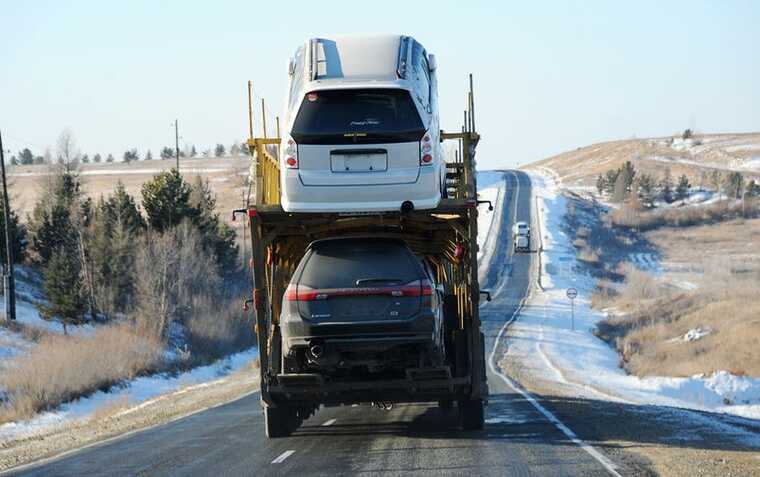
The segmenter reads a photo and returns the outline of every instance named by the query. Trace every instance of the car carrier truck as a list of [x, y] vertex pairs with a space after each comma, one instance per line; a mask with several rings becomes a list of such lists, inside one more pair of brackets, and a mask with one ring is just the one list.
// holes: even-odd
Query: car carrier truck
[[[474, 155], [480, 137], [476, 132], [471, 74], [462, 130], [454, 133], [439, 132], [440, 141], [451, 141], [457, 145], [454, 160], [446, 163], [446, 194], [435, 209], [357, 213], [285, 212], [281, 204], [281, 161], [277, 149], [282, 146], [280, 137], [254, 137], [251, 109], [251, 85], [249, 81], [249, 147], [254, 157], [252, 168], [254, 199], [250, 205], [233, 213], [245, 213], [250, 229], [253, 292], [246, 304], [253, 306], [260, 359], [260, 392], [267, 434], [270, 438], [287, 436], [323, 405], [344, 405], [360, 403], [392, 403], [434, 402], [449, 412], [456, 406], [462, 429], [467, 430], [483, 429], [484, 423], [484, 404], [488, 397], [483, 336], [478, 311], [481, 295], [490, 300], [488, 293], [480, 290], [477, 277], [477, 229], [478, 202]], [[442, 297], [444, 358], [440, 361], [422, 361], [395, 373], [350, 372], [336, 375], [294, 367], [285, 349], [281, 319], [289, 287], [297, 268], [312, 244], [335, 238], [383, 237], [405, 243], [414, 255], [423, 259]], [[313, 354], [321, 353], [322, 349], [312, 348]], [[320, 299], [331, 300], [326, 292]]]

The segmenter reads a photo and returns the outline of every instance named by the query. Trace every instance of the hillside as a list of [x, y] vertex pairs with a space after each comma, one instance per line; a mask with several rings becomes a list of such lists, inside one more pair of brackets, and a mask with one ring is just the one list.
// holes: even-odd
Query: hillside
[[631, 161], [637, 170], [647, 172], [659, 177], [669, 168], [674, 178], [686, 173], [694, 185], [707, 185], [706, 175], [711, 171], [717, 169], [723, 171], [731, 170], [740, 172], [748, 178], [760, 178], [760, 132], [746, 134], [700, 134], [684, 140], [680, 136], [655, 138], [621, 140], [595, 144], [560, 154], [526, 166], [530, 168], [543, 167], [555, 172], [565, 187], [580, 188], [593, 187], [598, 175], [619, 167], [626, 161]]

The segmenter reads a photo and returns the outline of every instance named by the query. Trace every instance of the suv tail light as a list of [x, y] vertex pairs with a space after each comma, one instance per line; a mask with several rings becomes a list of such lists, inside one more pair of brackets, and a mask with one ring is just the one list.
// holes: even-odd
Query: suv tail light
[[287, 301], [311, 301], [324, 300], [335, 297], [366, 296], [380, 296], [385, 295], [397, 297], [424, 297], [432, 295], [433, 289], [430, 281], [426, 279], [412, 281], [404, 285], [396, 286], [366, 287], [348, 288], [315, 289], [304, 285], [289, 284], [285, 292], [284, 299]]
[[285, 146], [283, 155], [283, 159], [284, 167], [288, 169], [298, 169], [298, 156], [297, 145], [291, 136], [286, 136], [285, 142]]
[[433, 161], [433, 147], [431, 135], [427, 131], [423, 137], [421, 141], [421, 148], [420, 165], [423, 166], [432, 165]]

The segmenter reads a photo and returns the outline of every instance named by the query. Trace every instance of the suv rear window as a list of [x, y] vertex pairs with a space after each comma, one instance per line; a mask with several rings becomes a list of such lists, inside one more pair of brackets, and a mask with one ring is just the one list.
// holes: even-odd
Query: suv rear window
[[402, 242], [364, 239], [362, 240], [340, 240], [316, 243], [302, 271], [299, 283], [314, 288], [350, 288], [360, 286], [384, 286], [410, 283], [424, 277], [423, 267]]
[[298, 144], [336, 144], [353, 143], [408, 142], [420, 140], [425, 131], [423, 123], [408, 91], [397, 89], [345, 89], [312, 92], [305, 95], [292, 128], [291, 135]]

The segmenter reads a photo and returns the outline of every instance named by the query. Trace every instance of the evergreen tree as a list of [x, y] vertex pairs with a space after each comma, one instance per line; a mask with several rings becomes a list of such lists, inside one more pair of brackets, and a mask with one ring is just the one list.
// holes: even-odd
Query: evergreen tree
[[149, 225], [160, 233], [179, 224], [183, 218], [194, 218], [195, 210], [189, 205], [190, 188], [176, 169], [155, 175], [152, 180], [142, 184], [142, 204], [148, 219]]
[[743, 187], [743, 177], [741, 173], [737, 172], [729, 172], [725, 179], [724, 187], [727, 197], [732, 198], [741, 198]]
[[42, 195], [35, 205], [29, 223], [32, 248], [37, 254], [39, 260], [43, 265], [47, 264], [54, 251], [62, 247], [74, 246], [73, 240], [77, 235], [72, 219], [72, 213], [78, 210], [81, 194], [79, 177], [71, 172], [62, 172], [51, 177]]
[[230, 155], [234, 157], [238, 156], [240, 153], [240, 147], [237, 143], [233, 143], [230, 147], [229, 152], [230, 150]]
[[102, 160], [101, 154], [97, 153], [93, 156], [93, 159], [92, 159], [94, 163], [100, 163]]
[[[26, 230], [24, 226], [19, 224], [19, 220], [15, 211], [11, 208], [9, 213], [10, 221], [9, 233], [12, 246], [13, 259], [14, 263], [19, 263], [23, 261], [26, 243]], [[6, 243], [4, 231], [5, 224], [4, 205], [3, 201], [0, 201], [0, 257], [2, 257], [2, 263], [5, 263], [6, 256]]]
[[195, 145], [192, 145], [191, 152], [191, 157], [197, 157], [198, 154], [196, 149]]
[[623, 184], [626, 192], [630, 192], [636, 175], [635, 169], [631, 161], [627, 161], [621, 166], [619, 174], [623, 176]]
[[34, 157], [32, 153], [29, 148], [24, 148], [20, 153], [19, 151], [18, 158], [19, 162], [23, 165], [30, 165], [34, 163]]
[[81, 157], [81, 162], [85, 164], [89, 163], [90, 161], [90, 159], [88, 155], [87, 154], [83, 154]]
[[173, 149], [169, 147], [165, 147], [161, 149], [160, 156], [163, 161], [164, 160], [169, 159], [174, 157], [174, 149]]
[[687, 176], [684, 174], [680, 176], [678, 183], [676, 187], [676, 200], [683, 200], [687, 198], [691, 184], [690, 184]]
[[605, 179], [603, 175], [599, 174], [596, 181], [596, 187], [599, 194], [600, 195], [602, 195], [605, 190], [606, 186]]
[[671, 203], [673, 200], [673, 184], [670, 169], [666, 169], [662, 179], [660, 183], [661, 195], [663, 199], [666, 203]]
[[62, 246], [53, 250], [48, 264], [44, 272], [44, 289], [48, 302], [37, 305], [43, 319], [59, 321], [63, 326], [65, 335], [67, 332], [67, 325], [83, 324], [86, 307], [86, 302], [83, 291], [80, 261], [75, 251], [68, 247]]
[[88, 230], [87, 256], [92, 273], [94, 302], [97, 309], [107, 320], [116, 313], [128, 311], [134, 301], [134, 276], [136, 245], [139, 235], [144, 227], [144, 223], [133, 198], [126, 191], [123, 185], [120, 181], [116, 187], [115, 193], [106, 200], [101, 198], [95, 208], [94, 218]]
[[605, 178], [605, 190], [608, 194], [612, 194], [614, 191], [615, 184], [618, 178], [619, 170], [617, 169], [611, 169], [606, 172]]
[[107, 164], [108, 163], [112, 163], [114, 162], [114, 158], [112, 154], [110, 153], [109, 153], [106, 159]]
[[215, 147], [214, 153], [216, 157], [220, 157], [224, 155], [225, 153], [225, 146], [222, 144], [218, 143]]
[[654, 198], [655, 181], [651, 174], [639, 174], [638, 181], [638, 193], [642, 200], [643, 204], [647, 207], [652, 207]]
[[132, 149], [124, 152], [123, 157], [123, 161], [128, 164], [131, 162], [139, 160], [139, 156], [136, 149]]
[[145, 155], [144, 160], [147, 161], [151, 160], [153, 159], [152, 154], [150, 150], [148, 150]]

